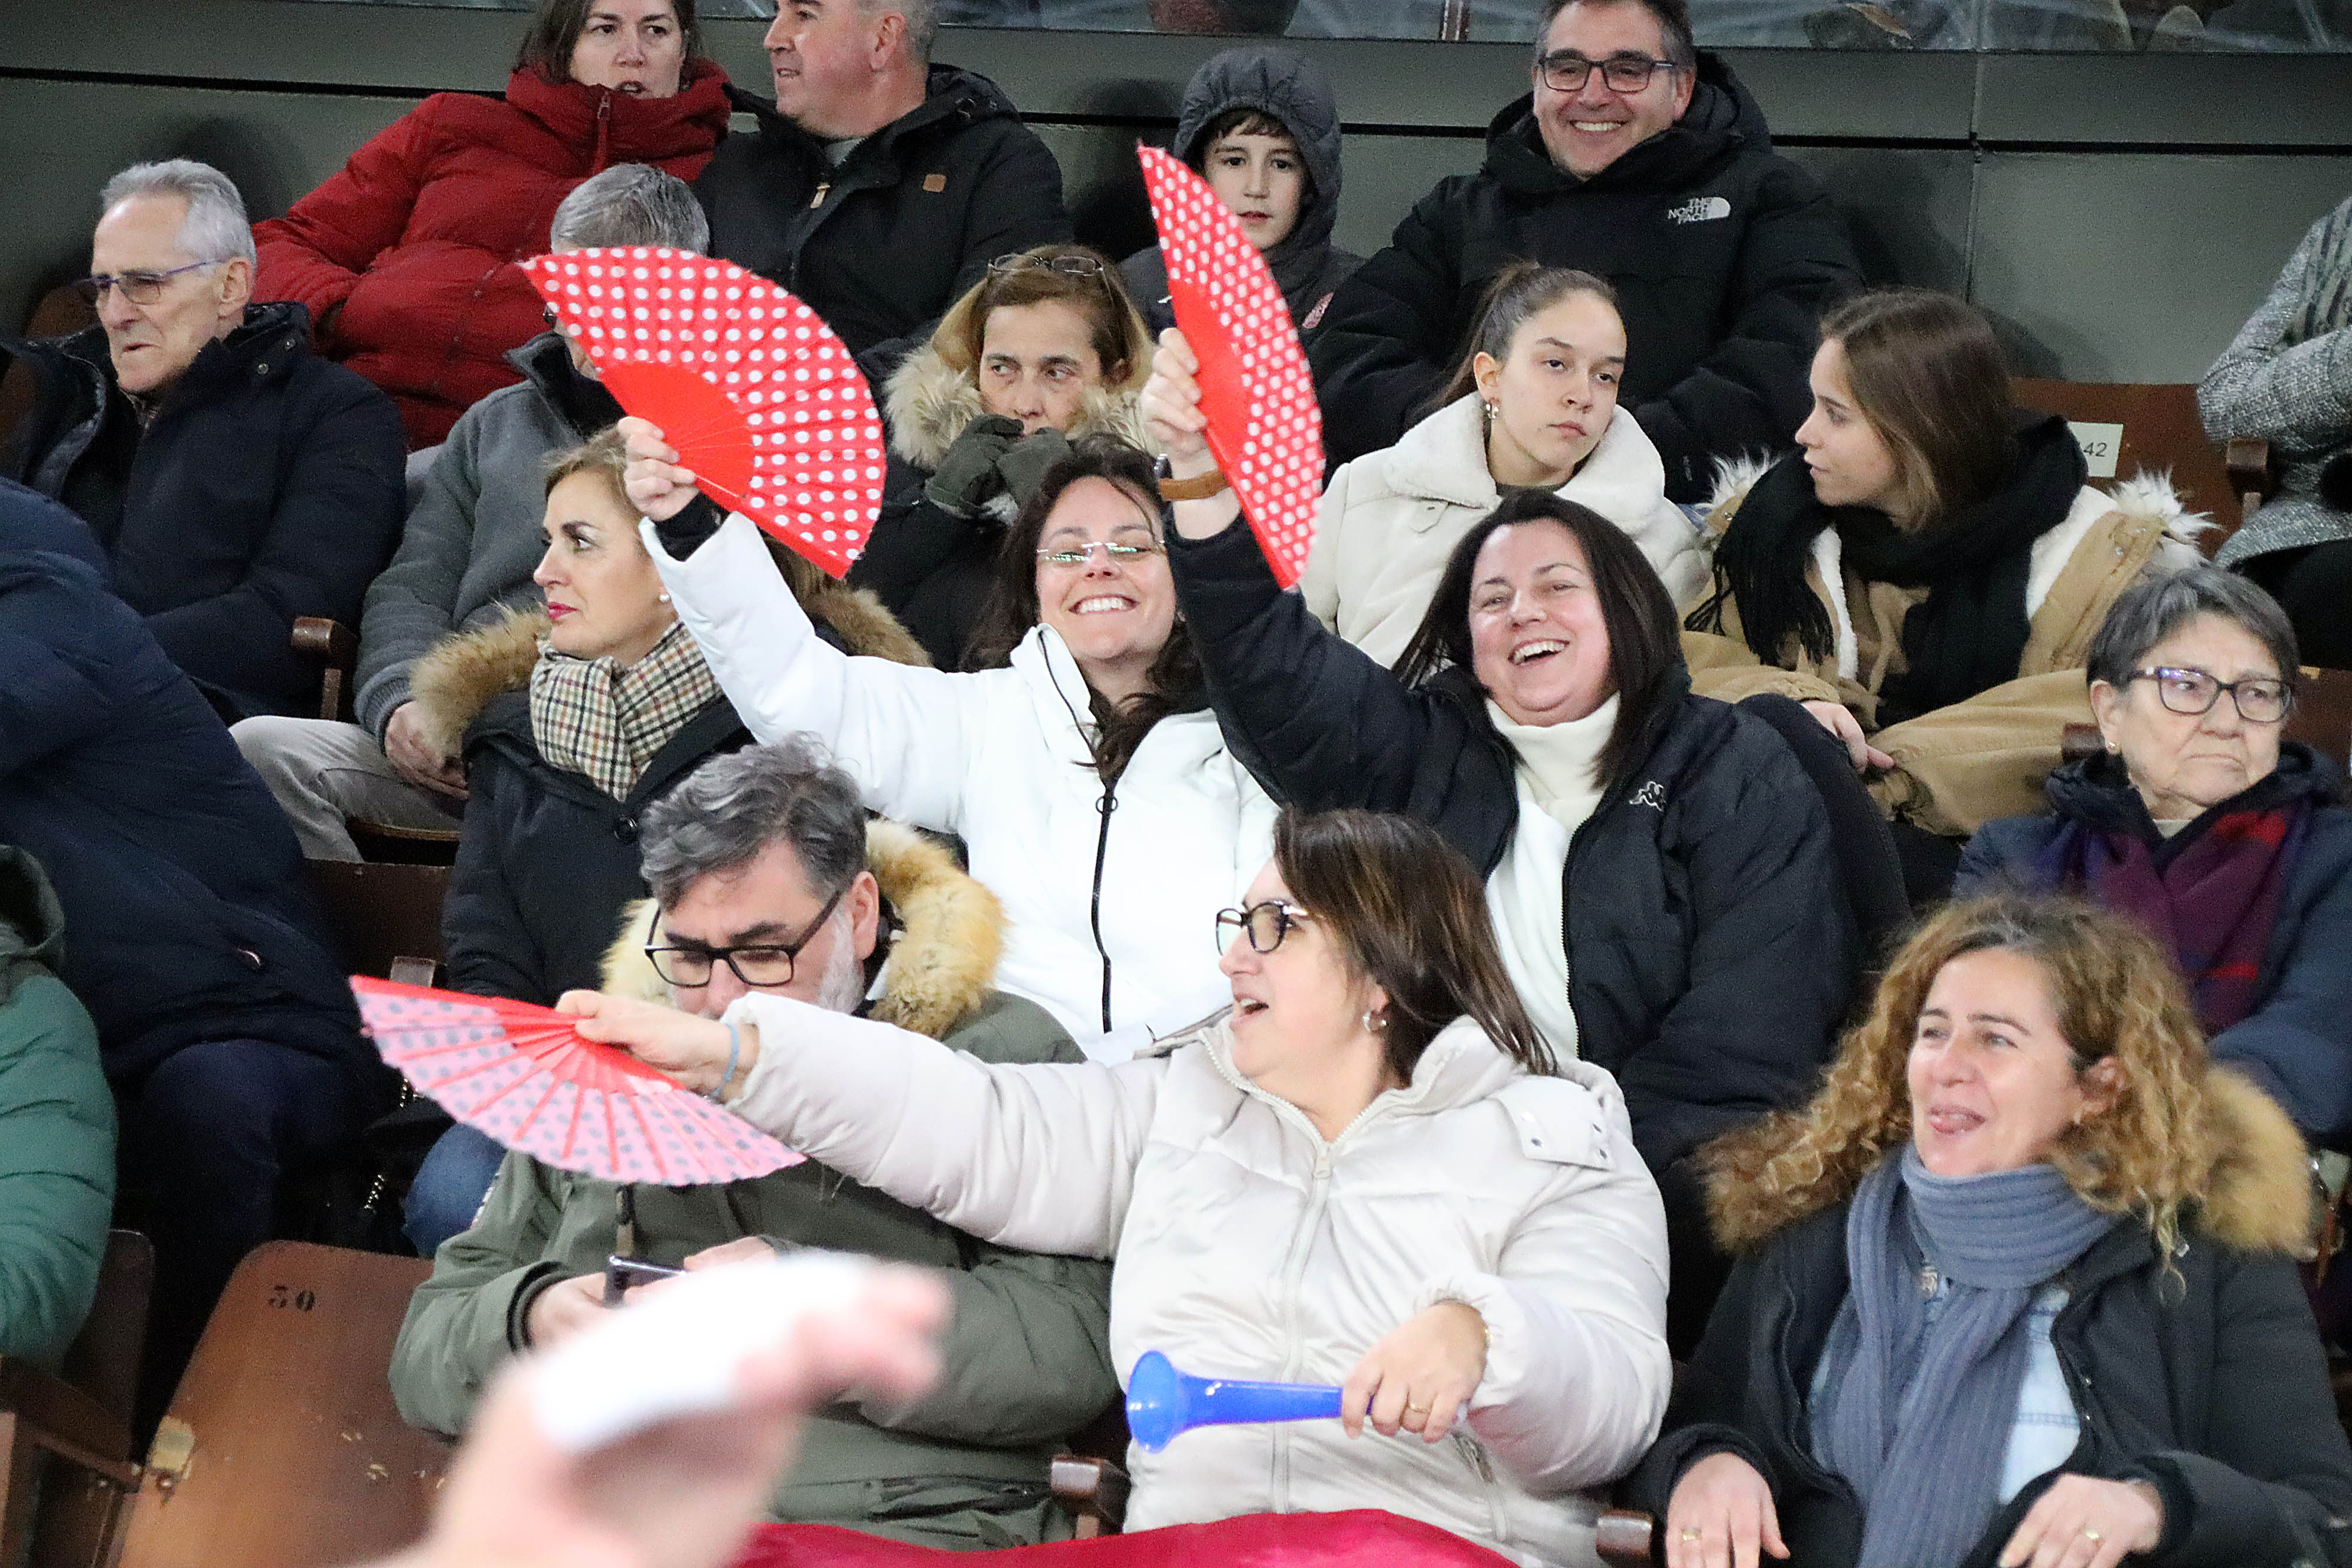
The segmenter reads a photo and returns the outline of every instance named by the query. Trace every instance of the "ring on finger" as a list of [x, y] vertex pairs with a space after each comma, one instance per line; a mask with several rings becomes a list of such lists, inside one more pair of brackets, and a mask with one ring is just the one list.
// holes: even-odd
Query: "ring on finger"
[[1684, 1526], [1678, 1532], [1680, 1540], [1686, 1542], [1696, 1542], [1703, 1539], [1705, 1532], [1701, 1527], [1692, 1526]]
[[2096, 1546], [2104, 1538], [2101, 1531], [2086, 1524], [2079, 1527], [2079, 1533], [2087, 1541]]
[[1417, 1415], [1425, 1416], [1431, 1413], [1432, 1405], [1425, 1404], [1409, 1404], [1404, 1406], [1404, 1413], [1410, 1415]]

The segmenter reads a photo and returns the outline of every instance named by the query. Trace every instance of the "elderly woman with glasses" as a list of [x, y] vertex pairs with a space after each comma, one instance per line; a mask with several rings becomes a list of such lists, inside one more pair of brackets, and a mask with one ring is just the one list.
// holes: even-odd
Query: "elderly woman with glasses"
[[[1525, 1565], [1591, 1563], [1597, 1489], [1624, 1471], [1650, 1443], [1668, 1395], [1664, 1218], [1656, 1190], [1635, 1152], [1622, 1091], [1601, 1068], [1552, 1056], [1516, 994], [1486, 911], [1480, 877], [1428, 826], [1402, 816], [1291, 811], [1275, 827], [1272, 856], [1216, 923], [1230, 1008], [1120, 1066], [992, 1066], [900, 1029], [764, 994], [743, 996], [718, 1022], [590, 993], [564, 998], [589, 1037], [622, 1044], [836, 1171], [1001, 1246], [1112, 1259], [1110, 1352], [1124, 1376], [1149, 1350], [1199, 1375], [1341, 1384], [1340, 1419], [1280, 1426], [1204, 1427], [1178, 1435], [1160, 1454], [1133, 1451], [1129, 1531], [1252, 1514], [1384, 1510], [1443, 1528]], [[1367, 1525], [1332, 1521], [1336, 1546]], [[1207, 951], [1205, 917], [1188, 944]]]
[[2136, 917], [2163, 940], [2183, 971], [2216, 1058], [2234, 1065], [2268, 1090], [2316, 1144], [2352, 1149], [2352, 812], [2338, 804], [2344, 777], [2333, 762], [2281, 735], [2299, 674], [2295, 637], [2282, 609], [2262, 588], [2222, 570], [2205, 567], [2137, 585], [2117, 599], [2090, 647], [2087, 677], [2104, 752], [2055, 772], [2045, 784], [2052, 814], [1989, 823], [1968, 847], [1958, 882], [1963, 894], [2003, 879], [2077, 893]]
[[996, 258], [984, 279], [950, 309], [928, 342], [902, 363], [883, 389], [891, 457], [880, 520], [849, 581], [873, 590], [908, 626], [941, 668], [975, 668], [967, 660], [1006, 523], [1030, 497], [1046, 468], [1079, 437], [1106, 434], [1145, 444], [1136, 401], [1152, 361], [1150, 338], [1115, 268], [1085, 247], [1049, 245]]
[[[1204, 696], [1199, 667], [1177, 614], [1151, 459], [1114, 437], [1083, 436], [1050, 464], [996, 544], [971, 672], [917, 670], [844, 653], [817, 637], [779, 577], [755, 526], [738, 513], [712, 531], [717, 513], [652, 425], [623, 420], [633, 461], [629, 482], [666, 585], [735, 710], [763, 741], [806, 731], [831, 745], [875, 812], [964, 840], [971, 873], [1003, 900], [1009, 929], [996, 984], [1045, 1006], [1081, 1044], [1138, 1026], [1150, 1034], [1197, 1020], [1221, 1003], [1213, 953], [1198, 934], [1217, 909], [1232, 902], [1265, 861], [1275, 808], [1226, 744]], [[1118, 1055], [1143, 1036], [1122, 1032], [1121, 1042], [1087, 1047]]]

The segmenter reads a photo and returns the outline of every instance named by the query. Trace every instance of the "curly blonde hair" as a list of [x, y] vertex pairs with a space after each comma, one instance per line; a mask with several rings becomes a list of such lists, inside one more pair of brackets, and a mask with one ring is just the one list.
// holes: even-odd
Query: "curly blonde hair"
[[1907, 1058], [1930, 988], [1946, 964], [1968, 953], [2000, 949], [2031, 956], [2042, 968], [2053, 1010], [2078, 1074], [2110, 1061], [2114, 1091], [2110, 1104], [2063, 1131], [2046, 1157], [2084, 1201], [2105, 1213], [2139, 1215], [2168, 1258], [2179, 1239], [2181, 1206], [2203, 1196], [2224, 1151], [2209, 1090], [2209, 1060], [2202, 1034], [2171, 956], [2127, 917], [2073, 900], [2011, 892], [1950, 905], [1920, 928], [1895, 956], [1867, 1018], [1847, 1036], [1819, 1094], [1802, 1110], [1780, 1112], [1717, 1142], [1706, 1152], [1710, 1203], [1720, 1241], [1735, 1252], [1752, 1249], [1783, 1227], [1849, 1197], [1865, 1174], [1912, 1136]]

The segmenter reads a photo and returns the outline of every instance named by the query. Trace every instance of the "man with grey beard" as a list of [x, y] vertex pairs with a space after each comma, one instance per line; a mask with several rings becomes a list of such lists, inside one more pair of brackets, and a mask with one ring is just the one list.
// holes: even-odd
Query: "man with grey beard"
[[[1032, 1543], [1045, 1537], [1051, 1454], [1118, 1394], [1107, 1351], [1108, 1264], [994, 1248], [811, 1161], [758, 1179], [709, 1187], [614, 1186], [509, 1152], [474, 1226], [441, 1245], [432, 1277], [415, 1294], [393, 1358], [391, 1386], [410, 1422], [447, 1434], [463, 1429], [488, 1377], [518, 1351], [556, 1343], [606, 1315], [609, 1256], [690, 1269], [800, 1247], [866, 1254], [942, 1270], [955, 1304], [938, 1386], [914, 1402], [852, 1399], [818, 1411], [769, 1508], [771, 1519], [835, 1524], [939, 1547]], [[1003, 921], [994, 899], [937, 846], [897, 824], [866, 821], [855, 784], [803, 736], [712, 759], [645, 813], [639, 843], [652, 899], [632, 910], [604, 965], [604, 987], [716, 1018], [748, 988], [886, 1019], [992, 1062], [1078, 1061], [1076, 1047], [1043, 1008], [992, 989]]]

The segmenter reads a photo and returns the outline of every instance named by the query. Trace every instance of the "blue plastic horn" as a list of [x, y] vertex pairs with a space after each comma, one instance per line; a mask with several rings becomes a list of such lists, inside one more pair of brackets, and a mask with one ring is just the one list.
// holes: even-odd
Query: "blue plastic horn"
[[1155, 1350], [1140, 1355], [1130, 1374], [1126, 1408], [1130, 1433], [1146, 1451], [1159, 1452], [1178, 1434], [1200, 1426], [1260, 1423], [1336, 1417], [1341, 1413], [1341, 1390], [1339, 1386], [1203, 1378], [1180, 1373], [1162, 1352]]

